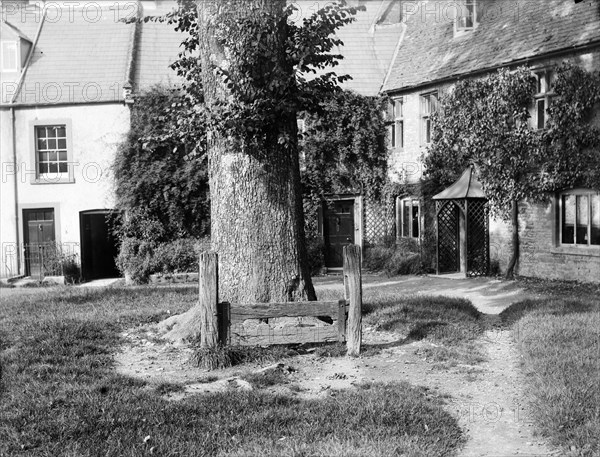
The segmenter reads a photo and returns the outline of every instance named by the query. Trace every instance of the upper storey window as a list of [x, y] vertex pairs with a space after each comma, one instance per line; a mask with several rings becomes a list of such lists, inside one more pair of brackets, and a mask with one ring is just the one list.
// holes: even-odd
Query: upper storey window
[[390, 106], [390, 115], [392, 123], [390, 130], [390, 142], [392, 148], [404, 148], [404, 116], [403, 112], [404, 102], [403, 98], [392, 99]]
[[548, 121], [548, 109], [550, 106], [554, 93], [553, 82], [554, 84], [555, 73], [550, 69], [536, 71], [535, 74], [537, 81], [537, 88], [535, 98], [535, 103], [534, 112], [532, 117], [534, 121], [534, 127], [537, 129], [544, 129]]
[[478, 24], [478, 6], [476, 0], [463, 0], [456, 3], [457, 7], [457, 13], [455, 25], [456, 31], [459, 32], [473, 30]]
[[424, 145], [431, 143], [432, 133], [431, 115], [437, 111], [438, 101], [438, 92], [432, 92], [431, 93], [421, 94], [420, 99], [421, 132], [421, 144]]

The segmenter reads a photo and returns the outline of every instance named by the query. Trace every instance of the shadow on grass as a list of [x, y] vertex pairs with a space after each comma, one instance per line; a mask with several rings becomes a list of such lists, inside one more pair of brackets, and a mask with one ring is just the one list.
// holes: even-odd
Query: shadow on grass
[[555, 316], [563, 316], [569, 314], [587, 312], [600, 309], [600, 304], [589, 301], [576, 300], [554, 299], [541, 298], [537, 299], [529, 299], [513, 304], [500, 313], [499, 317], [504, 326], [510, 326], [521, 319], [528, 314], [533, 313], [542, 313]]
[[15, 329], [26, 321], [8, 314], [0, 326], [14, 344], [0, 354], [3, 370], [3, 390], [0, 396], [0, 455], [36, 455], [71, 456], [118, 455], [205, 456], [209, 455], [326, 456], [368, 455], [379, 457], [394, 455], [429, 456], [452, 456], [464, 442], [464, 436], [455, 418], [444, 410], [442, 401], [406, 384], [366, 385], [317, 400], [306, 400], [258, 391], [242, 392], [231, 390], [214, 394], [196, 395], [179, 402], [164, 400], [163, 393], [180, 391], [180, 386], [166, 381], [152, 390], [144, 382], [114, 374], [112, 355], [120, 343], [118, 322], [30, 317], [37, 321], [23, 329]]

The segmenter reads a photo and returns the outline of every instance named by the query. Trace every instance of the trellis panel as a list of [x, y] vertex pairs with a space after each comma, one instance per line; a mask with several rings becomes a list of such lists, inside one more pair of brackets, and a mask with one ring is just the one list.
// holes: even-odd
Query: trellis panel
[[436, 203], [437, 211], [437, 229], [438, 235], [437, 239], [438, 261], [438, 273], [455, 272], [460, 270], [459, 261], [459, 242], [460, 238], [459, 229], [459, 209], [453, 201], [441, 201]]
[[473, 200], [468, 201], [467, 212], [467, 225], [468, 229], [467, 244], [467, 276], [483, 276], [488, 274], [489, 268], [489, 207], [486, 200]]
[[368, 244], [378, 244], [386, 235], [393, 235], [395, 231], [395, 209], [393, 204], [377, 204], [365, 198], [364, 219], [364, 241]]

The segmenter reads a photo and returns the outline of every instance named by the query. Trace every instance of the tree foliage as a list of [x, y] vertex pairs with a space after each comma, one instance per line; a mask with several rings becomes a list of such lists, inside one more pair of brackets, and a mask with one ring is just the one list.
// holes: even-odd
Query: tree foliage
[[[326, 69], [337, 65], [342, 56], [331, 51], [344, 43], [334, 35], [337, 29], [354, 21], [356, 13], [365, 7], [349, 7], [344, 0], [328, 3], [320, 10], [298, 22], [291, 21], [299, 9], [296, 4], [284, 5], [282, 12], [271, 13], [257, 5], [251, 15], [241, 7], [244, 0], [226, 0], [218, 2], [186, 0], [179, 0], [179, 9], [163, 18], [149, 18], [149, 20], [167, 20], [187, 36], [182, 43], [183, 49], [173, 67], [184, 80], [184, 92], [191, 108], [185, 112], [185, 120], [180, 125], [185, 128], [193, 117], [201, 117], [208, 131], [241, 140], [244, 145], [241, 150], [248, 152], [263, 150], [260, 144], [277, 144], [296, 143], [296, 138], [282, 125], [299, 111], [315, 112], [321, 110], [321, 100], [332, 92], [339, 90], [339, 84], [349, 79], [349, 75], [339, 75]], [[215, 73], [228, 93], [227, 97], [212, 98], [205, 103], [201, 77], [202, 70], [198, 56], [200, 39], [198, 21], [198, 12], [212, 18], [211, 39], [226, 51], [221, 64], [205, 70]]]
[[512, 73], [505, 69], [479, 80], [466, 80], [458, 82], [452, 92], [442, 99], [440, 110], [433, 117], [433, 142], [424, 158], [425, 177], [434, 193], [453, 183], [468, 164], [475, 164], [479, 170], [479, 177], [487, 195], [501, 215], [506, 215], [510, 199], [543, 198], [550, 192], [581, 186], [593, 188], [600, 188], [600, 122], [598, 116], [598, 107], [600, 103], [600, 72], [591, 72], [567, 62], [558, 68], [553, 83], [553, 96], [548, 112], [548, 120], [545, 130], [533, 130], [527, 121], [536, 88], [534, 77], [529, 69], [523, 67]]
[[209, 212], [207, 166], [202, 158], [193, 154], [194, 145], [205, 143], [203, 126], [197, 125], [192, 129], [187, 124], [185, 130], [180, 130], [182, 115], [181, 106], [185, 103], [177, 91], [162, 87], [155, 87], [137, 97], [131, 112], [131, 128], [126, 139], [120, 146], [113, 165], [117, 203], [116, 207], [127, 214], [122, 229], [122, 236], [157, 242], [187, 237], [201, 237], [209, 232]]

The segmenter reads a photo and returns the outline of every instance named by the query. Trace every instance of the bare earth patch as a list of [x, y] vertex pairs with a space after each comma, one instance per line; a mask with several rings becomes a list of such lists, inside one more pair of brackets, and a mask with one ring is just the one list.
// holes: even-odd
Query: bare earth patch
[[[356, 383], [371, 382], [395, 382], [406, 381], [413, 385], [426, 387], [432, 395], [444, 398], [449, 412], [458, 418], [461, 426], [470, 439], [460, 456], [557, 456], [561, 453], [548, 448], [542, 439], [534, 436], [522, 387], [523, 383], [518, 353], [510, 330], [490, 330], [476, 342], [487, 356], [487, 360], [475, 366], [463, 365], [448, 366], [426, 359], [427, 349], [434, 345], [426, 340], [404, 343], [405, 335], [364, 328], [364, 345], [381, 348], [376, 354], [352, 358], [319, 357], [314, 351], [287, 359], [266, 368], [266, 370], [282, 370], [284, 382], [261, 389], [311, 399], [334, 394], [339, 390], [352, 388]], [[145, 380], [151, 385], [166, 383], [181, 384], [183, 391], [166, 394], [175, 402], [187, 396], [229, 389], [252, 389], [254, 385], [243, 378], [265, 371], [265, 365], [249, 364], [221, 370], [208, 371], [192, 366], [189, 362], [192, 351], [185, 346], [172, 344], [160, 339], [155, 326], [135, 329], [123, 334], [126, 343], [115, 357], [118, 373]], [[465, 294], [482, 311], [496, 314], [512, 303], [525, 297], [513, 289], [505, 290], [494, 283], [466, 283], [465, 290], [461, 291], [461, 281], [443, 282], [448, 288], [448, 295]], [[397, 281], [396, 285], [410, 293], [422, 290], [423, 283], [411, 279], [407, 282]], [[442, 295], [442, 287], [428, 287], [430, 293]], [[422, 280], [428, 286], [434, 286], [430, 277]], [[389, 282], [382, 287], [394, 287]]]

